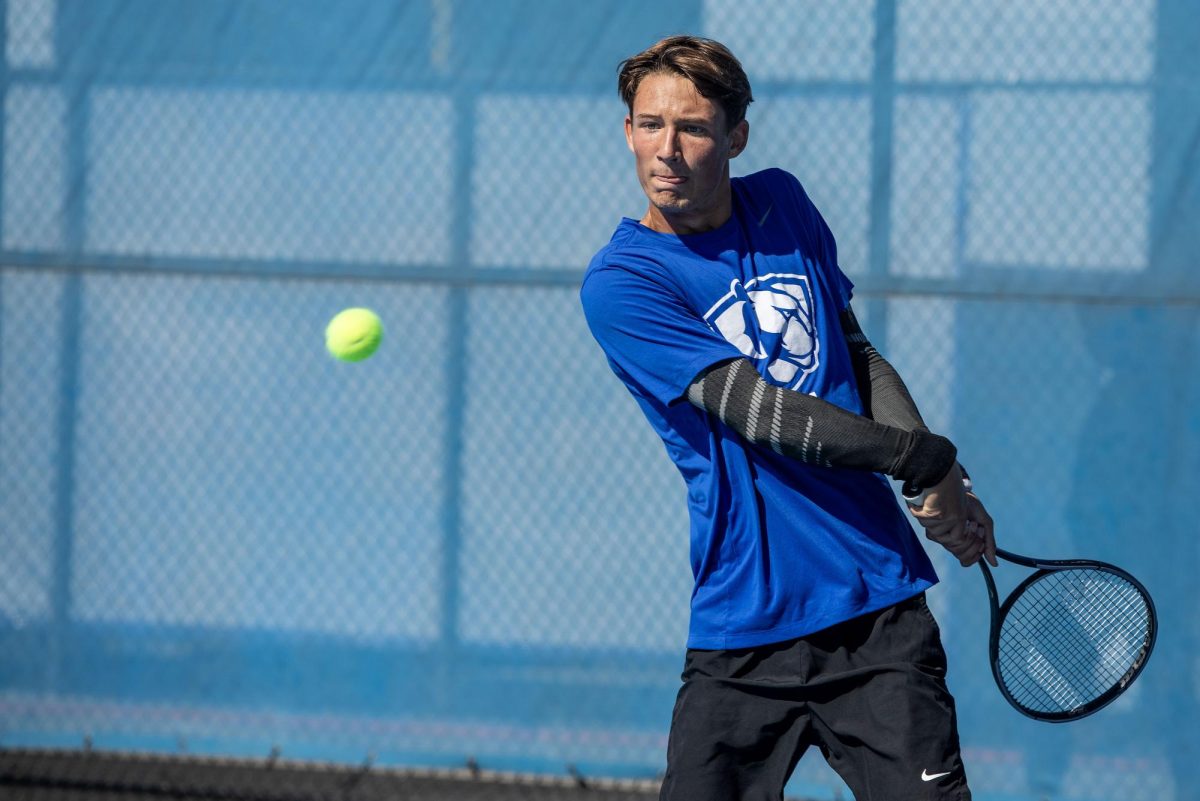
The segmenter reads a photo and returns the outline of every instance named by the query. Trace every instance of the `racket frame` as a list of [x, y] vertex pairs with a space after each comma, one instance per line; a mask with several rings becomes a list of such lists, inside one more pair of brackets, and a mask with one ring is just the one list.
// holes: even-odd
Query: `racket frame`
[[[1008, 703], [1027, 717], [1046, 722], [1058, 723], [1074, 721], [1093, 714], [1111, 703], [1133, 684], [1148, 662], [1156, 643], [1158, 626], [1157, 615], [1152, 598], [1142, 583], [1126, 571], [1110, 563], [1081, 559], [1053, 560], [1027, 557], [997, 548], [996, 555], [1006, 561], [1036, 570], [1010, 592], [1001, 606], [991, 569], [982, 558], [979, 562], [987, 586], [991, 615], [989, 642], [989, 661], [995, 682]], [[999, 651], [1000, 632], [1004, 621], [1012, 606], [1028, 586], [1048, 574], [1064, 570], [1081, 568], [1099, 570], [1115, 574], [1138, 590], [1146, 602], [1148, 614], [1148, 630], [1144, 652], [1129, 673], [1105, 692], [1087, 703], [1073, 709], [1056, 712], [1043, 712], [1027, 708], [1016, 700], [1007, 687], [1000, 670]]]

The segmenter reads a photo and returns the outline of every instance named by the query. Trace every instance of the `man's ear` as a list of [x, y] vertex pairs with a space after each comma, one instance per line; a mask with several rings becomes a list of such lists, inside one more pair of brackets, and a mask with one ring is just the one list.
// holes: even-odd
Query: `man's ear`
[[633, 129], [631, 117], [627, 115], [625, 118], [625, 134], [628, 148], [632, 153], [634, 149], [632, 138], [632, 133]]
[[749, 133], [749, 124], [747, 120], [743, 119], [734, 128], [730, 133], [730, 148], [729, 159], [736, 158], [740, 153], [744, 151], [748, 143]]

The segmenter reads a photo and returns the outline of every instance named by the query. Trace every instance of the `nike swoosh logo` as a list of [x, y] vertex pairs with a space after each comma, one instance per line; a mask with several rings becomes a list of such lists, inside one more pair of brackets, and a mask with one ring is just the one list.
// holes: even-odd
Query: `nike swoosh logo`
[[762, 227], [773, 209], [773, 202], [762, 216], [758, 222], [758, 226]]
[[940, 772], [942, 773], [929, 774], [924, 768], [921, 775], [922, 782], [927, 782], [949, 775], [953, 771]]

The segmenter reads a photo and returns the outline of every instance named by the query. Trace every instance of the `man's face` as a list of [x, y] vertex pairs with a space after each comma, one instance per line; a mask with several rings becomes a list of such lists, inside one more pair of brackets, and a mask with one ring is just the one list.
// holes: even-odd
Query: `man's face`
[[632, 113], [625, 121], [627, 141], [635, 157], [639, 180], [651, 204], [642, 223], [655, 230], [679, 234], [694, 233], [717, 228], [729, 218], [731, 211], [728, 162], [744, 149], [748, 136], [748, 125], [744, 120], [728, 132], [723, 110], [717, 103], [702, 96], [688, 79], [673, 73], [659, 72], [642, 79], [634, 98]]

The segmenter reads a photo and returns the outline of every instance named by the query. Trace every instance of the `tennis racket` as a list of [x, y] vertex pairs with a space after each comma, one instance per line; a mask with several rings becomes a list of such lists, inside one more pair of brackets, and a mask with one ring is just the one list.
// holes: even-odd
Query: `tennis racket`
[[1102, 709], [1129, 688], [1146, 665], [1155, 643], [1158, 622], [1152, 599], [1142, 584], [1127, 572], [1110, 564], [1087, 560], [1057, 560], [1035, 559], [996, 549], [998, 558], [1036, 570], [1014, 589], [1000, 606], [992, 572], [983, 560], [979, 561], [988, 589], [991, 610], [990, 659], [994, 679], [1009, 704], [1031, 718], [1051, 722], [1075, 721]]

